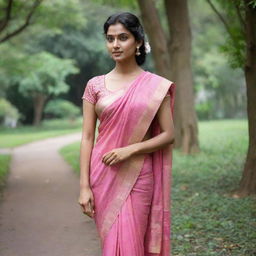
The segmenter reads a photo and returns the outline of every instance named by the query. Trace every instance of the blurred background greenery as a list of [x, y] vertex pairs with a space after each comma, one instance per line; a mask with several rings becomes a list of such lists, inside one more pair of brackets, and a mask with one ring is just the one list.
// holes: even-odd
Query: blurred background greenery
[[[34, 12], [30, 24], [23, 31], [0, 44], [1, 57], [0, 62], [0, 117], [1, 125], [13, 126], [30, 125], [39, 125], [42, 120], [56, 118], [66, 118], [61, 113], [65, 107], [67, 115], [77, 112], [75, 108], [79, 109], [81, 114], [82, 95], [87, 81], [93, 76], [106, 73], [115, 65], [109, 57], [105, 48], [105, 40], [103, 34], [103, 24], [108, 16], [118, 11], [131, 11], [140, 16], [138, 8], [133, 2], [125, 1], [118, 3], [118, 1], [110, 1], [103, 5], [101, 1], [87, 1], [71, 0], [61, 1], [55, 0], [53, 1], [42, 1]], [[193, 37], [192, 54], [192, 63], [194, 82], [196, 112], [200, 120], [236, 118], [246, 118], [246, 94], [244, 76], [242, 70], [235, 65], [231, 66], [225, 51], [228, 44], [225, 30], [205, 0], [196, 1], [189, 1], [190, 19]], [[24, 22], [26, 16], [33, 6], [33, 1], [15, 1], [12, 13], [12, 19], [7, 28], [1, 32], [2, 38], [13, 31]], [[149, 54], [144, 68], [151, 71], [155, 72], [152, 56]], [[164, 7], [160, 0], [155, 2], [160, 14], [164, 12]], [[167, 30], [164, 18], [160, 15], [163, 28]], [[0, 1], [0, 6], [5, 7], [5, 1]], [[57, 99], [61, 99], [61, 103], [55, 104]]]

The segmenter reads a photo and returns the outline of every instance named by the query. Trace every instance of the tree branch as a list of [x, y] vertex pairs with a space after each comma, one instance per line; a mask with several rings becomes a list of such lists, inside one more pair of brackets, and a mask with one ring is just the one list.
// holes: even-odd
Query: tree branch
[[36, 0], [33, 5], [25, 20], [24, 24], [19, 27], [19, 28], [8, 34], [4, 37], [0, 39], [0, 43], [2, 43], [8, 40], [12, 37], [13, 37], [18, 34], [26, 28], [30, 23], [32, 17], [36, 9], [40, 4], [43, 0]]
[[212, 0], [206, 0], [212, 9], [217, 15], [223, 23], [228, 33], [233, 40], [233, 36], [232, 33], [228, 24], [224, 18], [216, 8], [211, 1]]
[[11, 10], [12, 8], [13, 0], [9, 0], [6, 8], [3, 8], [6, 10], [6, 14], [4, 18], [0, 21], [0, 32], [3, 31], [8, 24], [9, 21], [11, 17]]
[[239, 19], [243, 32], [244, 34], [245, 32], [245, 21], [243, 17], [242, 18], [241, 10], [237, 1], [238, 0], [233, 0], [233, 3], [236, 9], [237, 15]]

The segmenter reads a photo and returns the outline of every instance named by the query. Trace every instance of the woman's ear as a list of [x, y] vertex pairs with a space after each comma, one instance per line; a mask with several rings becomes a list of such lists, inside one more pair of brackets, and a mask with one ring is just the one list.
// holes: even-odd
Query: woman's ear
[[138, 42], [137, 46], [139, 46], [139, 48], [142, 46], [143, 42], [143, 40], [142, 40]]

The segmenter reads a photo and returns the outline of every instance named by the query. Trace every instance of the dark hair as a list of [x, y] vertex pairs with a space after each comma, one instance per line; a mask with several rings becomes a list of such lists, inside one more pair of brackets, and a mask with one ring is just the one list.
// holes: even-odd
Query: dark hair
[[142, 44], [139, 49], [140, 53], [141, 53], [139, 56], [135, 55], [135, 58], [138, 65], [142, 65], [145, 61], [146, 57], [145, 46], [145, 37], [143, 28], [138, 18], [134, 14], [127, 12], [120, 12], [122, 13], [117, 13], [110, 16], [108, 18], [104, 24], [103, 29], [104, 27], [104, 33], [106, 36], [109, 26], [117, 23], [121, 23], [128, 30], [132, 33], [135, 38], [136, 41], [141, 41], [142, 39]]

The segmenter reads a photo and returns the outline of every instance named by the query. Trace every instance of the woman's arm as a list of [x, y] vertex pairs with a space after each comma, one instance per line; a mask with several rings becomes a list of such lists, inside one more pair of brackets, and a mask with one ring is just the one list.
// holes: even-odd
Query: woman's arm
[[144, 141], [138, 143], [132, 144], [127, 147], [130, 147], [132, 151], [132, 154], [150, 153], [155, 151], [168, 145], [174, 143], [174, 127], [172, 115], [170, 106], [171, 104], [171, 97], [165, 97], [160, 106], [157, 112], [156, 116], [158, 120], [160, 127], [161, 133], [158, 135], [154, 137]]
[[80, 187], [81, 189], [86, 188], [90, 188], [89, 177], [89, 170], [91, 153], [94, 143], [95, 134], [95, 130], [97, 118], [94, 108], [93, 104], [85, 100], [83, 100], [83, 120], [82, 133], [82, 137], [80, 147]]
[[111, 165], [127, 159], [128, 158], [133, 155], [145, 153], [150, 153], [167, 146], [172, 144], [174, 141], [174, 128], [171, 111], [170, 104], [170, 97], [165, 97], [158, 110], [156, 115], [160, 126], [161, 133], [158, 135], [150, 139], [137, 143], [132, 144], [124, 147], [114, 149], [106, 153], [102, 157], [102, 162], [107, 165]]

